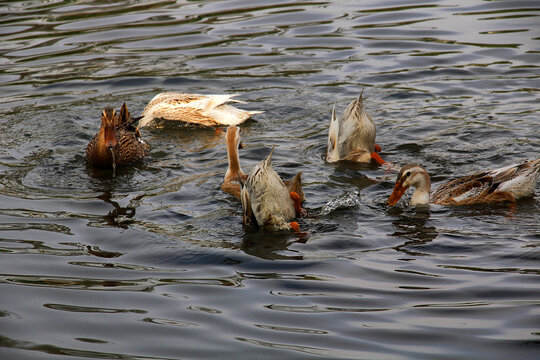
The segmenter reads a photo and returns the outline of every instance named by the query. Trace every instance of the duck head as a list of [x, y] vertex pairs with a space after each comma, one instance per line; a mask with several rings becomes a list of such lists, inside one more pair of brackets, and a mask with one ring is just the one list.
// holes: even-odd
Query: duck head
[[117, 146], [116, 131], [117, 115], [115, 110], [111, 107], [105, 107], [102, 112], [101, 119], [101, 127], [100, 131], [103, 135], [102, 139], [102, 145], [109, 149], [113, 149]]
[[426, 171], [418, 165], [411, 164], [403, 166], [397, 177], [395, 185], [392, 193], [386, 202], [390, 206], [395, 205], [400, 199], [409, 187], [413, 186], [416, 189], [410, 202], [414, 205], [423, 205], [429, 202], [430, 179]]

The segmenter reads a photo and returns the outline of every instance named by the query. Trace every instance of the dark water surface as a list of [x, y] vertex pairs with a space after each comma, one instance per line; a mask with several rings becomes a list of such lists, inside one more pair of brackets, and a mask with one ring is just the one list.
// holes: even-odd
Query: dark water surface
[[[420, 163], [430, 171], [434, 185], [459, 175], [539, 157], [540, 11], [539, 1], [266, 1], [33, 1], [0, 3], [0, 355], [1, 359], [65, 359], [78, 358], [153, 359], [539, 359], [540, 353], [540, 193], [513, 206], [414, 209], [402, 203], [391, 210], [385, 204], [396, 176], [382, 168], [349, 164], [329, 165], [323, 161], [332, 106], [335, 102], [339, 113], [364, 88], [365, 104], [377, 125], [382, 157], [397, 164]], [[308, 210], [316, 215], [325, 204], [342, 196], [356, 204], [299, 221], [307, 236], [261, 233], [241, 227], [241, 205], [219, 189], [227, 164], [223, 135], [213, 129], [192, 129], [165, 122], [142, 133], [152, 148], [145, 164], [112, 174], [96, 174], [85, 167], [84, 148], [97, 129], [102, 106], [125, 103], [138, 115], [154, 95], [165, 90], [199, 93], [239, 93], [245, 109], [266, 111], [242, 126], [244, 148], [240, 154], [244, 170], [250, 170], [275, 144], [274, 165], [285, 178], [303, 170]]]

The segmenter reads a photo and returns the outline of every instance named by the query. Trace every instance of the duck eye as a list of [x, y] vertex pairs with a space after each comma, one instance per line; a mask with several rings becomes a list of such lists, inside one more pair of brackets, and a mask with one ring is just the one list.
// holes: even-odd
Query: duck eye
[[409, 171], [405, 174], [407, 178], [409, 175], [410, 177], [410, 172]]

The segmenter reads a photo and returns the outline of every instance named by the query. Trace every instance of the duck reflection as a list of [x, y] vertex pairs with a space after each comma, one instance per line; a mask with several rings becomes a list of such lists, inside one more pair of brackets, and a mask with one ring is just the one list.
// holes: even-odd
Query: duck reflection
[[133, 221], [131, 220], [135, 215], [136, 211], [136, 207], [130, 206], [123, 207], [117, 202], [112, 199], [111, 192], [107, 191], [97, 197], [99, 199], [113, 206], [113, 209], [103, 216], [103, 219], [107, 225], [122, 228], [127, 229]]
[[407, 239], [407, 241], [393, 248], [396, 250], [413, 256], [424, 255], [428, 254], [411, 250], [413, 248], [419, 248], [420, 246], [430, 242], [438, 236], [438, 230], [433, 226], [427, 226], [426, 223], [430, 217], [430, 213], [428, 209], [415, 209], [413, 213], [400, 213], [396, 219], [392, 223], [395, 230], [390, 236], [394, 236]]
[[242, 241], [241, 249], [247, 254], [268, 260], [303, 260], [303, 255], [296, 250], [290, 249], [288, 248], [295, 243], [305, 243], [308, 239], [306, 234], [292, 234], [288, 232], [269, 232], [253, 230], [247, 230], [244, 235]]
[[141, 161], [141, 163], [130, 166], [119, 167], [114, 170], [112, 168], [108, 169], [94, 168], [88, 165], [87, 165], [86, 169], [89, 176], [94, 179], [101, 179], [99, 180], [107, 179], [111, 179], [115, 177], [119, 177], [122, 178], [127, 176], [130, 177], [135, 173], [135, 169], [144, 167], [145, 163]]

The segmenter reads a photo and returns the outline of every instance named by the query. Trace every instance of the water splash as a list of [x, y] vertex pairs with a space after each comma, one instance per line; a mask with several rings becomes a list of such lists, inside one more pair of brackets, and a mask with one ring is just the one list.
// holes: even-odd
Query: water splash
[[325, 216], [339, 209], [343, 209], [355, 207], [360, 204], [360, 194], [359, 190], [354, 190], [346, 193], [332, 200], [327, 203], [321, 208], [319, 216]]

